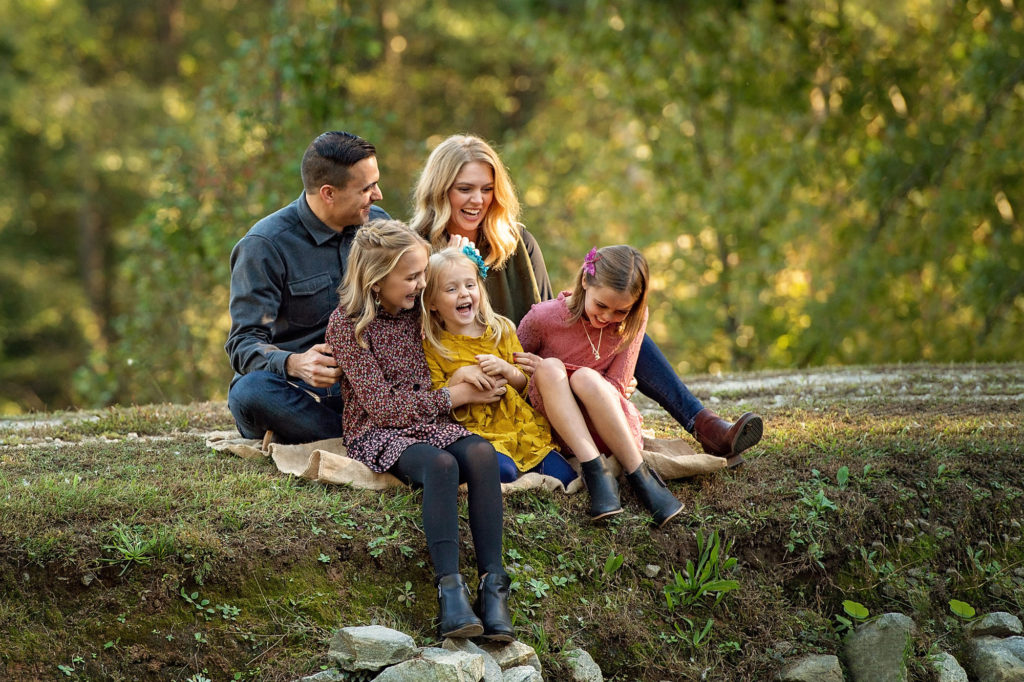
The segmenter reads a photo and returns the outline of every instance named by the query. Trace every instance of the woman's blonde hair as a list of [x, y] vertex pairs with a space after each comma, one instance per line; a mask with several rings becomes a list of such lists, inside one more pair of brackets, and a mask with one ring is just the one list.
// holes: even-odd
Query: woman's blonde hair
[[494, 178], [492, 202], [480, 227], [482, 234], [476, 243], [489, 267], [501, 268], [516, 250], [520, 228], [518, 221], [520, 206], [507, 170], [492, 147], [480, 138], [470, 135], [454, 135], [441, 142], [429, 156], [417, 182], [414, 192], [414, 215], [411, 221], [412, 229], [427, 239], [435, 251], [447, 246], [449, 237], [447, 230], [452, 214], [448, 193], [464, 165], [477, 160], [491, 166]]
[[340, 296], [340, 306], [348, 317], [355, 319], [354, 331], [357, 343], [363, 348], [369, 347], [362, 336], [363, 331], [376, 318], [378, 305], [371, 288], [390, 274], [404, 254], [416, 248], [422, 248], [429, 255], [429, 244], [402, 221], [394, 220], [374, 220], [358, 229], [352, 243], [344, 279], [338, 291]]
[[441, 332], [444, 326], [439, 312], [430, 310], [432, 303], [444, 284], [443, 279], [454, 266], [463, 264], [471, 268], [476, 275], [479, 297], [479, 303], [476, 318], [476, 322], [489, 329], [489, 336], [485, 337], [497, 346], [510, 334], [515, 334], [515, 326], [512, 321], [494, 312], [491, 306], [477, 266], [467, 255], [457, 248], [449, 247], [432, 254], [429, 260], [425, 288], [422, 295], [422, 306], [421, 315], [423, 335], [432, 348], [450, 360], [454, 355], [441, 342]]
[[[576, 276], [574, 289], [568, 310], [569, 314], [568, 324], [573, 324], [584, 316], [585, 308], [585, 297], [584, 282], [589, 286], [607, 287], [617, 292], [635, 296], [635, 300], [629, 312], [619, 325], [617, 333], [622, 337], [615, 352], [629, 345], [640, 331], [643, 325], [648, 291], [649, 271], [647, 261], [637, 249], [627, 245], [614, 245], [596, 250], [596, 257], [591, 262], [589, 254]], [[593, 274], [587, 271], [592, 264]]]

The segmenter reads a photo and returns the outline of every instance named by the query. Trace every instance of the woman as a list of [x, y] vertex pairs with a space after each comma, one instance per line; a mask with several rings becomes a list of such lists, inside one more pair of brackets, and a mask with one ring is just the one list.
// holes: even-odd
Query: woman
[[[428, 240], [435, 251], [450, 245], [459, 246], [466, 241], [473, 242], [482, 255], [491, 273], [484, 282], [494, 310], [518, 323], [534, 303], [551, 299], [553, 295], [542, 252], [535, 239], [518, 220], [520, 207], [508, 172], [493, 148], [479, 138], [469, 135], [453, 135], [439, 144], [430, 155], [416, 185], [414, 196], [414, 215], [409, 225]], [[742, 452], [760, 441], [764, 425], [760, 416], [747, 412], [734, 423], [722, 419], [698, 400], [681, 381], [655, 343], [645, 334], [634, 374], [639, 390], [660, 405], [701, 443], [706, 453], [726, 458], [729, 467], [743, 463]]]

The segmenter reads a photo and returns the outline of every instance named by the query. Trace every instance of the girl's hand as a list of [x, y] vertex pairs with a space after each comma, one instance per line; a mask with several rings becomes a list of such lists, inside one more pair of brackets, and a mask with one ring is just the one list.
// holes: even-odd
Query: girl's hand
[[522, 352], [514, 353], [514, 360], [526, 374], [532, 376], [534, 372], [541, 362], [542, 358], [532, 353]]
[[486, 374], [493, 377], [498, 376], [502, 376], [507, 379], [510, 372], [513, 369], [510, 364], [495, 355], [489, 354], [480, 354], [475, 356], [479, 366]]
[[475, 244], [466, 237], [464, 236], [451, 234], [449, 238], [448, 246], [460, 249], [467, 245], [471, 246], [475, 248]]
[[449, 387], [452, 409], [467, 404], [480, 404], [493, 403], [501, 400], [507, 390], [503, 378], [496, 387], [485, 390], [481, 390], [468, 383], [462, 383], [455, 385]]
[[497, 380], [483, 371], [479, 365], [466, 365], [457, 369], [450, 378], [448, 383], [450, 387], [462, 383], [466, 383], [481, 391], [485, 391], [493, 389], [498, 385]]

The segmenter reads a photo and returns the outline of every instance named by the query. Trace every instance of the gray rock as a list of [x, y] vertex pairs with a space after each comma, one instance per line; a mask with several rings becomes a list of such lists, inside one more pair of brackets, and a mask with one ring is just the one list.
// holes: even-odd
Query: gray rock
[[446, 638], [442, 644], [442, 648], [451, 651], [459, 651], [482, 656], [484, 664], [484, 671], [482, 682], [503, 682], [503, 672], [500, 666], [491, 655], [468, 639], [456, 638]]
[[386, 669], [374, 678], [374, 682], [479, 682], [483, 675], [483, 657], [460, 651], [451, 651], [434, 647], [421, 649], [419, 657], [410, 659]]
[[952, 655], [946, 652], [940, 652], [929, 657], [932, 667], [936, 670], [937, 674], [938, 682], [968, 682], [968, 678], [966, 672]]
[[974, 637], [990, 636], [997, 637], [1010, 637], [1024, 634], [1024, 630], [1020, 619], [1010, 613], [1002, 612], [994, 612], [986, 615], [968, 624], [966, 630], [967, 636]]
[[643, 570], [645, 576], [649, 578], [653, 578], [657, 576], [661, 571], [661, 567], [657, 565], [651, 564], [646, 564]]
[[507, 643], [488, 642], [481, 645], [482, 649], [490, 654], [504, 671], [517, 666], [529, 665], [543, 675], [543, 671], [539, 659], [534, 650], [524, 643], [517, 641]]
[[346, 670], [379, 670], [387, 666], [407, 660], [414, 656], [417, 650], [413, 638], [404, 633], [380, 626], [360, 626], [343, 628], [335, 632], [330, 644], [328, 656]]
[[563, 656], [569, 668], [572, 672], [572, 682], [603, 682], [603, 674], [600, 668], [589, 653], [581, 648], [578, 648], [563, 652]]
[[503, 682], [543, 682], [543, 678], [540, 672], [530, 665], [523, 665], [509, 668], [504, 671]]
[[778, 679], [782, 682], [843, 682], [843, 674], [839, 659], [833, 655], [808, 655], [792, 662], [783, 667], [779, 674]]
[[331, 668], [306, 677], [301, 678], [296, 682], [344, 682], [345, 678], [345, 674], [335, 668]]
[[968, 666], [976, 682], [1024, 682], [1024, 637], [997, 638], [993, 637], [980, 637], [969, 640], [967, 645], [968, 657]]
[[887, 613], [874, 620], [863, 624], [846, 637], [845, 652], [853, 682], [876, 682], [883, 680], [894, 682], [904, 682], [907, 678], [907, 659], [911, 649], [912, 635], [916, 629], [914, 622], [907, 616], [897, 613]]

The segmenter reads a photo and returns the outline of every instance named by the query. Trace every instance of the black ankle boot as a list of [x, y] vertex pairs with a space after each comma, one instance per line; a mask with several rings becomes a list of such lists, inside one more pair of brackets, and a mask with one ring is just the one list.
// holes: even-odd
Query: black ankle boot
[[514, 631], [508, 607], [509, 592], [511, 581], [510, 577], [504, 574], [488, 573], [481, 579], [475, 604], [474, 610], [483, 623], [483, 636], [491, 640], [505, 642], [510, 642], [514, 640]]
[[580, 463], [584, 482], [590, 497], [590, 505], [589, 514], [592, 520], [598, 520], [622, 512], [619, 494], [618, 483], [608, 470], [603, 456], [599, 456], [593, 460]]
[[647, 510], [653, 514], [654, 524], [661, 527], [683, 510], [683, 504], [675, 498], [665, 485], [664, 481], [643, 462], [638, 469], [626, 476], [640, 500]]
[[448, 574], [435, 579], [438, 590], [439, 614], [439, 625], [438, 630], [440, 638], [453, 637], [465, 638], [480, 636], [483, 632], [483, 627], [480, 620], [474, 613], [470, 604], [469, 591], [464, 579], [460, 574]]

